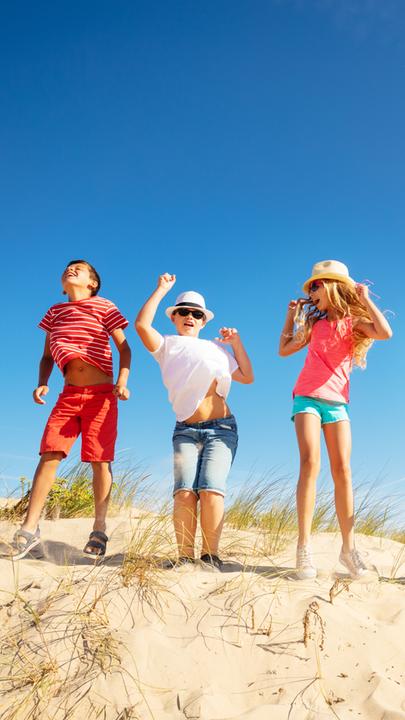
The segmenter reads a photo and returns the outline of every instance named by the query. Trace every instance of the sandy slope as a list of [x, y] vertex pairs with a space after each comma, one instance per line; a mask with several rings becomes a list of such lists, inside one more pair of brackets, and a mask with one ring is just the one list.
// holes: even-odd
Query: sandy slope
[[[337, 577], [345, 577], [338, 563], [339, 538], [322, 533], [313, 540], [320, 574], [315, 581], [298, 582], [293, 575], [294, 545], [273, 559], [258, 554], [259, 545], [253, 533], [225, 533], [224, 548], [233, 543], [233, 556], [226, 559], [225, 572], [216, 574], [197, 567], [181, 570], [153, 570], [145, 563], [126, 587], [121, 572], [124, 551], [134, 530], [147, 525], [147, 520], [115, 518], [110, 523], [109, 560], [97, 567], [80, 555], [90, 526], [89, 520], [64, 520], [42, 523], [46, 559], [12, 562], [0, 559], [2, 672], [2, 719], [46, 718], [109, 718], [230, 720], [304, 720], [336, 717], [405, 720], [405, 550], [398, 542], [358, 536], [357, 543], [371, 569], [366, 579], [337, 587], [340, 591], [331, 604], [329, 592]], [[319, 619], [310, 610], [308, 630], [314, 634], [305, 647], [303, 617], [312, 602], [324, 625], [324, 647]], [[11, 526], [2, 525], [2, 537], [10, 536]], [[394, 567], [402, 549], [402, 566]], [[387, 582], [395, 569], [396, 582]]]

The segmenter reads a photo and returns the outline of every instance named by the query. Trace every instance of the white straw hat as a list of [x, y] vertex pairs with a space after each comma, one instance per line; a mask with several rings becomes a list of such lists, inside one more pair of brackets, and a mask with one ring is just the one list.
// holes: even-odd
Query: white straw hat
[[312, 269], [312, 273], [310, 278], [306, 280], [303, 286], [303, 290], [307, 295], [310, 284], [315, 280], [320, 279], [330, 279], [345, 282], [351, 286], [355, 286], [355, 281], [350, 277], [348, 267], [342, 262], [335, 260], [328, 260], [324, 261], [321, 261], [315, 264]]
[[175, 310], [181, 307], [200, 310], [204, 313], [207, 322], [213, 319], [214, 313], [206, 308], [204, 297], [199, 293], [192, 291], [187, 291], [180, 294], [176, 299], [176, 304], [167, 308], [164, 313], [170, 318]]

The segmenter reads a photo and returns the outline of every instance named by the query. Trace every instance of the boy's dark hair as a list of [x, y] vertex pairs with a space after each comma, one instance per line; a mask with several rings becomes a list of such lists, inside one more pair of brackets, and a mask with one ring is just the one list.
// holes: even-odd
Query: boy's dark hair
[[83, 259], [76, 259], [78, 260], [73, 260], [68, 263], [66, 267], [77, 264], [84, 264], [88, 267], [91, 279], [97, 281], [97, 287], [91, 290], [91, 296], [96, 296], [99, 291], [101, 287], [101, 279], [98, 273], [94, 267], [87, 261]]

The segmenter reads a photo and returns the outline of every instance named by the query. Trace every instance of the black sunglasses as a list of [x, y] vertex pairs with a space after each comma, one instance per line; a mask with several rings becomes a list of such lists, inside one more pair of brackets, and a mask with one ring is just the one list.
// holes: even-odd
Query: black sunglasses
[[194, 319], [198, 320], [205, 319], [205, 315], [203, 311], [199, 310], [194, 310], [190, 308], [181, 308], [174, 311], [177, 313], [182, 317], [187, 317], [190, 313]]
[[315, 292], [319, 287], [323, 287], [324, 284], [323, 281], [319, 280], [314, 280], [310, 285], [308, 289], [308, 293]]

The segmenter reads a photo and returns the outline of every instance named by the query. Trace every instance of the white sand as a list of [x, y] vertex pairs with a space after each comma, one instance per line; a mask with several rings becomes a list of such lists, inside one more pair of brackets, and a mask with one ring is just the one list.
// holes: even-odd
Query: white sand
[[[334, 535], [320, 534], [312, 541], [320, 577], [310, 581], [296, 581], [293, 574], [295, 548], [293, 544], [273, 560], [252, 550], [259, 546], [254, 533], [224, 532], [223, 547], [229, 551], [233, 542], [233, 556], [225, 557], [224, 573], [212, 573], [197, 566], [179, 570], [151, 570], [147, 567], [125, 588], [120, 571], [132, 529], [148, 527], [146, 520], [117, 518], [110, 520], [109, 560], [103, 565], [95, 566], [80, 554], [91, 525], [91, 520], [43, 521], [42, 530], [46, 559], [16, 561], [0, 560], [0, 605], [2, 659], [2, 720], [30, 718], [136, 719], [269, 720], [316, 720], [324, 718], [366, 718], [372, 720], [405, 720], [405, 548], [394, 541], [358, 536], [357, 544], [371, 570], [365, 579], [353, 582], [330, 602], [329, 591], [337, 577], [345, 578], [344, 569], [338, 564], [339, 540]], [[314, 600], [325, 627], [324, 649], [320, 649], [321, 635], [318, 619], [311, 613], [310, 624], [316, 632], [305, 648], [303, 616]], [[11, 538], [12, 526], [2, 523], [1, 536]], [[242, 547], [251, 549], [244, 559]], [[396, 581], [387, 582], [394, 573]]]

